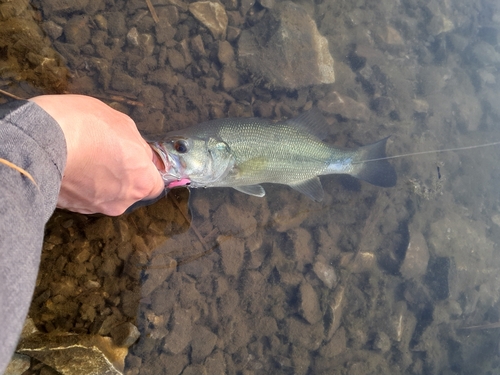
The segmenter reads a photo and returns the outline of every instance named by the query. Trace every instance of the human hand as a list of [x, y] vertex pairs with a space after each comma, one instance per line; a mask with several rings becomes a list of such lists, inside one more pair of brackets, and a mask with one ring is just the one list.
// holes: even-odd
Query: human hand
[[161, 164], [156, 154], [140, 135], [134, 122], [130, 117], [113, 109], [98, 99], [81, 95], [45, 95], [29, 99], [41, 107], [59, 123], [66, 138], [67, 150], [67, 161], [58, 200], [57, 207], [84, 214], [99, 213], [114, 216], [122, 214], [128, 207], [139, 200], [156, 198], [163, 191], [164, 183], [156, 166]]

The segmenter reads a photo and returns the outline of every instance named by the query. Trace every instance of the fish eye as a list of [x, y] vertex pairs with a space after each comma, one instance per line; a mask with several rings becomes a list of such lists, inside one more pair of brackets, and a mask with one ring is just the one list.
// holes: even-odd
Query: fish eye
[[183, 140], [178, 140], [174, 142], [173, 146], [174, 148], [177, 152], [182, 154], [187, 152], [188, 151], [188, 147], [187, 143]]

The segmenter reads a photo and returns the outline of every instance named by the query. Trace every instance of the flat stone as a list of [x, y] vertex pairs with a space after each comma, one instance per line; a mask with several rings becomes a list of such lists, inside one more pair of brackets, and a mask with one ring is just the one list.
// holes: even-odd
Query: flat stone
[[22, 375], [25, 371], [29, 369], [31, 361], [30, 357], [26, 355], [19, 354], [15, 353], [17, 354], [14, 354], [4, 373], [4, 375]]
[[429, 252], [425, 238], [420, 232], [410, 228], [410, 241], [407, 248], [405, 258], [401, 267], [400, 271], [404, 278], [411, 279], [416, 278], [425, 274], [429, 260]]
[[292, 2], [284, 2], [265, 15], [255, 26], [242, 32], [238, 44], [238, 60], [255, 75], [263, 78], [273, 87], [280, 87], [288, 89], [295, 89], [313, 85], [334, 83], [335, 79], [333, 67], [334, 61], [328, 49], [328, 41], [320, 34], [314, 21], [302, 7]]
[[221, 263], [225, 274], [229, 276], [237, 276], [240, 270], [243, 263], [245, 251], [245, 247], [244, 242], [242, 239], [231, 237], [221, 236], [216, 240], [220, 245], [221, 259]]
[[299, 312], [304, 319], [311, 324], [315, 324], [321, 319], [323, 315], [321, 311], [318, 296], [313, 287], [309, 283], [305, 282], [300, 285], [299, 293], [300, 297], [300, 303]]
[[89, 42], [91, 33], [88, 24], [88, 17], [79, 15], [73, 17], [65, 24], [64, 29], [64, 34], [67, 42], [76, 45], [79, 47], [81, 47]]
[[189, 5], [189, 10], [197, 20], [201, 22], [204, 26], [208, 28], [216, 39], [223, 39], [225, 38], [228, 22], [228, 18], [224, 8], [219, 2], [201, 1], [200, 2], [196, 2]]
[[349, 97], [345, 96], [333, 91], [318, 102], [318, 108], [323, 111], [332, 114], [337, 114], [347, 119], [359, 121], [368, 121], [370, 114], [370, 110], [366, 105], [355, 100]]
[[257, 226], [257, 221], [251, 214], [233, 206], [227, 205], [222, 205], [215, 213], [212, 218], [214, 227], [218, 228], [221, 234], [230, 235], [246, 238], [255, 233]]
[[336, 273], [334, 268], [325, 263], [321, 261], [316, 261], [313, 266], [313, 270], [316, 276], [330, 289], [331, 289], [336, 285], [337, 279]]
[[191, 354], [193, 363], [199, 363], [203, 362], [208, 355], [210, 355], [214, 348], [217, 341], [217, 335], [207, 328], [203, 326], [196, 326], [193, 331], [193, 338], [191, 344], [192, 352]]
[[124, 361], [128, 351], [126, 348], [121, 348], [114, 345], [111, 338], [94, 335], [75, 335], [71, 334], [61, 335], [51, 335], [40, 333], [35, 333], [21, 339], [17, 348], [17, 352], [28, 355], [53, 368], [63, 375], [83, 375], [94, 374], [121, 375], [124, 368]]
[[140, 332], [136, 326], [129, 322], [127, 322], [114, 327], [110, 332], [112, 337], [115, 344], [121, 347], [129, 347], [137, 341], [140, 336]]
[[182, 352], [187, 346], [191, 340], [192, 328], [193, 328], [192, 323], [191, 317], [187, 310], [183, 310], [178, 307], [174, 310], [172, 325], [172, 329], [168, 336], [166, 337], [164, 345], [164, 349], [174, 354], [178, 354]]

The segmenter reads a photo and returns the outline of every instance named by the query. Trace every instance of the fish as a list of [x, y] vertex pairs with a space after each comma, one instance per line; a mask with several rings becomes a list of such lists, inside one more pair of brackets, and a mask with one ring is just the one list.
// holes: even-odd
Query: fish
[[324, 192], [319, 176], [335, 174], [346, 174], [380, 187], [391, 187], [396, 184], [397, 178], [395, 170], [387, 160], [385, 150], [388, 137], [369, 145], [348, 149], [337, 148], [324, 141], [328, 124], [320, 112], [313, 109], [291, 119], [276, 122], [260, 118], [226, 118], [207, 121], [184, 129], [168, 132], [160, 139], [149, 144], [160, 158], [163, 166], [158, 168], [165, 182], [166, 189], [182, 186], [196, 188], [229, 187], [250, 195], [258, 197], [266, 196], [262, 184], [269, 183], [286, 185], [318, 202], [322, 201]]

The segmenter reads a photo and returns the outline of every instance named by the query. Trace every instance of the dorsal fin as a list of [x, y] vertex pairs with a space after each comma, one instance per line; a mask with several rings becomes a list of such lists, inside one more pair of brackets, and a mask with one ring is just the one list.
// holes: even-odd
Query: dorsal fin
[[328, 136], [329, 132], [329, 126], [326, 120], [318, 109], [312, 108], [311, 110], [302, 113], [298, 116], [294, 118], [287, 120], [286, 123], [302, 129], [308, 133], [312, 134], [322, 140]]

